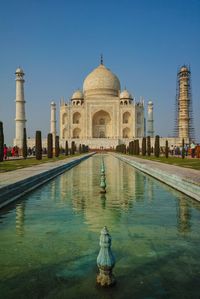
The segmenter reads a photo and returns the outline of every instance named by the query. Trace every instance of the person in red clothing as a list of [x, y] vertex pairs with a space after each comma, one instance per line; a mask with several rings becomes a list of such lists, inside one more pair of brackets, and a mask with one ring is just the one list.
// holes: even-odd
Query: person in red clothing
[[11, 151], [11, 154], [13, 158], [15, 155], [15, 146], [14, 146]]
[[5, 143], [4, 146], [4, 160], [8, 159], [7, 158], [8, 149]]

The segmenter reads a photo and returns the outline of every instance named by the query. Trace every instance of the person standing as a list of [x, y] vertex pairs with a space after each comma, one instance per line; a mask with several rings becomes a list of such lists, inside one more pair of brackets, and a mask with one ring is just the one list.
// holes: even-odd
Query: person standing
[[4, 160], [6, 160], [7, 159], [8, 149], [5, 143], [4, 146]]
[[191, 152], [191, 157], [194, 158], [195, 156], [195, 147], [196, 147], [194, 142], [192, 140], [191, 146], [190, 144]]

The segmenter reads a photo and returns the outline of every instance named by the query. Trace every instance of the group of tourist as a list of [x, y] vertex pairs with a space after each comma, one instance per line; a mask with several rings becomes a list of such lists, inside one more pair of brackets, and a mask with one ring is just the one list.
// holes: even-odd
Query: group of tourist
[[[189, 145], [190, 144], [185, 144], [184, 147], [184, 152], [185, 156], [191, 156], [192, 158], [199, 157], [199, 145], [197, 145], [193, 142]], [[170, 148], [170, 152], [171, 156], [182, 156], [183, 148], [182, 146], [175, 146], [171, 145]]]
[[19, 155], [19, 148], [17, 146], [11, 147], [7, 147], [7, 146], [5, 143], [4, 145], [3, 151], [4, 155], [4, 160], [7, 160], [8, 157], [18, 157]]

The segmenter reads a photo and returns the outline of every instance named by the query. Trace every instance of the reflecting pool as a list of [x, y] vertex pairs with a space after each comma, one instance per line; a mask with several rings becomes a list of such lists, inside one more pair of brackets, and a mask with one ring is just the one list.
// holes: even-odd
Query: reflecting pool
[[[102, 155], [98, 154], [92, 157], [11, 205], [0, 212], [0, 298], [83, 298], [110, 298], [114, 299], [123, 298], [144, 298], [149, 299], [156, 298], [200, 298], [200, 207], [199, 203], [144, 174], [112, 156], [103, 154], [106, 172], [107, 191], [105, 195], [100, 194], [100, 167]], [[116, 259], [116, 264], [113, 272], [117, 280], [117, 285], [109, 289], [102, 289], [96, 286], [96, 277], [97, 271], [96, 260], [99, 250], [99, 242], [100, 230], [106, 224], [112, 237], [112, 250]]]

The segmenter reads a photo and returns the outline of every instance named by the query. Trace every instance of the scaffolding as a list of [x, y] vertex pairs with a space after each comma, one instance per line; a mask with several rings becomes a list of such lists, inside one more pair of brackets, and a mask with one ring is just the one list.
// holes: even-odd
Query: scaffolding
[[193, 117], [192, 102], [191, 73], [190, 66], [184, 65], [180, 67], [179, 67], [177, 71], [176, 91], [175, 110], [174, 136], [176, 137], [189, 138], [190, 141], [195, 139], [195, 132], [193, 124]]

